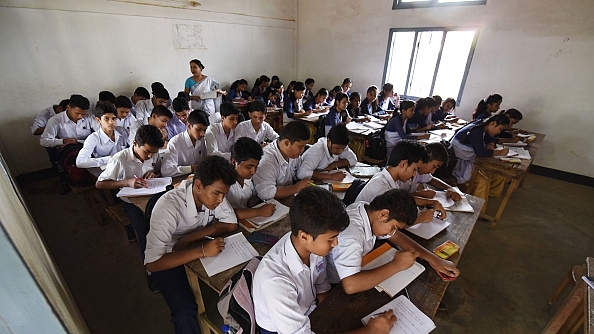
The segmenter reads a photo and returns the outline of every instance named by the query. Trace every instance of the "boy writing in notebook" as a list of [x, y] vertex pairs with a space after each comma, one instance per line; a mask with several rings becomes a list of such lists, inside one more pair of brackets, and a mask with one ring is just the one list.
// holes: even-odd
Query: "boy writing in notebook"
[[242, 122], [238, 124], [235, 130], [235, 138], [245, 137], [249, 137], [253, 139], [261, 145], [265, 145], [269, 142], [271, 142], [278, 138], [279, 136], [269, 124], [265, 121], [267, 113], [267, 109], [265, 103], [260, 100], [255, 100], [250, 104], [248, 109], [249, 121]]
[[330, 174], [324, 172], [345, 168], [353, 166], [357, 163], [357, 158], [354, 152], [348, 146], [350, 139], [349, 131], [344, 124], [339, 124], [332, 127], [327, 136], [321, 138], [302, 155], [302, 162], [297, 172], [298, 179], [327, 180], [342, 181], [347, 174], [343, 172], [337, 172]]
[[168, 143], [163, 158], [161, 170], [163, 176], [174, 176], [188, 174], [194, 172], [196, 167], [200, 161], [207, 157], [205, 138], [205, 132], [210, 124], [207, 113], [201, 110], [194, 110], [188, 117], [185, 131], [174, 137]]
[[292, 196], [297, 193], [302, 189], [312, 184], [311, 179], [304, 179], [297, 182], [297, 171], [301, 163], [301, 156], [310, 137], [309, 127], [302, 122], [289, 122], [283, 129], [279, 138], [264, 148], [264, 155], [253, 179], [256, 189], [259, 198], [265, 201], [274, 198], [278, 200]]
[[[355, 200], [369, 203], [376, 197], [391, 189], [400, 189], [402, 183], [410, 180], [416, 175], [420, 165], [428, 161], [429, 157], [424, 147], [416, 143], [405, 141], [401, 141], [396, 144], [389, 158], [387, 167], [379, 173], [373, 176], [366, 184]], [[415, 197], [416, 204], [420, 206], [432, 206], [433, 208], [422, 212], [417, 218], [417, 223], [428, 222], [432, 221], [436, 210], [440, 212], [439, 216], [442, 220], [446, 218], [446, 214], [445, 210], [439, 201]]]
[[[253, 298], [255, 317], [262, 334], [277, 333], [281, 334], [296, 333], [313, 333], [308, 316], [314, 309], [317, 303], [322, 303], [331, 287], [326, 275], [326, 255], [340, 243], [338, 236], [349, 224], [349, 218], [339, 199], [331, 193], [318, 187], [311, 187], [303, 190], [292, 200], [289, 215], [291, 223], [291, 231], [284, 235], [268, 252], [261, 261], [255, 273], [253, 281]], [[397, 319], [389, 310], [375, 317], [365, 327], [350, 333], [388, 333]]]
[[235, 211], [238, 219], [247, 219], [257, 217], [271, 217], [276, 209], [274, 204], [265, 204], [257, 208], [252, 208], [253, 204], [257, 203], [258, 201], [254, 185], [251, 179], [256, 172], [259, 163], [263, 155], [263, 151], [260, 145], [253, 139], [246, 137], [242, 137], [237, 140], [232, 149], [231, 154], [231, 162], [235, 168], [238, 176], [237, 181], [232, 185], [226, 198]]
[[[346, 209], [350, 219], [350, 224], [344, 231], [339, 234], [340, 241], [327, 258], [329, 259], [328, 271], [331, 283], [341, 282], [344, 291], [348, 294], [352, 294], [370, 289], [395, 274], [412, 266], [417, 257], [424, 259], [437, 271], [454, 278], [459, 275], [459, 270], [449, 261], [441, 259], [398, 231], [413, 225], [416, 219], [417, 211], [414, 198], [406, 190], [392, 189], [374, 198], [371, 202], [355, 202]], [[362, 258], [372, 250], [377, 239], [386, 239], [393, 246], [398, 246], [401, 250], [397, 251], [392, 261], [380, 267], [370, 270], [362, 270], [361, 265]]]
[[221, 236], [237, 230], [237, 222], [234, 211], [229, 205], [225, 198], [230, 186], [236, 182], [237, 174], [229, 162], [219, 156], [209, 156], [197, 166], [193, 180], [185, 180], [176, 188], [162, 195], [156, 203], [152, 212], [144, 262], [171, 311], [171, 319], [176, 333], [200, 333], [197, 318], [197, 306], [184, 269], [184, 264], [200, 258], [216, 256], [225, 249], [225, 241]]

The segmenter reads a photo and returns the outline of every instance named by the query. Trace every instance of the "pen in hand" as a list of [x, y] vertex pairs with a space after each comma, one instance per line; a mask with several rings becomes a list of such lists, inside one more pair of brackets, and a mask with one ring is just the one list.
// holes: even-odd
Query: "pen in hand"
[[141, 178], [140, 178], [136, 175], [134, 175], [134, 179], [135, 177], [136, 181], [138, 181], [142, 188], [143, 187], [148, 188], [148, 186], [145, 179]]
[[204, 238], [211, 240], [214, 240], [216, 238], [206, 235], [208, 236], [204, 236]]

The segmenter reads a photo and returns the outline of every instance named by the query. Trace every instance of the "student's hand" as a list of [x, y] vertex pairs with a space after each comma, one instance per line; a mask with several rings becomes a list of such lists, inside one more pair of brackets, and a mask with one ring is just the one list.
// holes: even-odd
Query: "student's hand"
[[[486, 145], [486, 148], [492, 150], [496, 149], [495, 148], [495, 144], [494, 143], [490, 143]], [[496, 151], [494, 154], [495, 156]]]
[[418, 215], [417, 219], [417, 223], [428, 223], [432, 222], [435, 212], [435, 210], [431, 209], [426, 209], [428, 210], [424, 210]]
[[295, 185], [297, 189], [297, 193], [298, 192], [307, 187], [312, 185], [313, 181], [309, 179], [305, 179], [296, 183]]
[[153, 172], [149, 171], [150, 172], [146, 172], [143, 176], [144, 179], [149, 179], [157, 177], [155, 176], [157, 175]]
[[462, 200], [462, 196], [457, 192], [452, 190], [446, 190], [446, 197], [453, 200], [453, 201], [458, 202]]
[[215, 238], [215, 239], [204, 244], [204, 255], [208, 257], [217, 255], [223, 251], [225, 247], [225, 242], [223, 238]]
[[258, 211], [258, 216], [265, 217], [269, 217], [273, 215], [276, 209], [276, 205], [274, 204], [266, 204], [262, 206], [261, 206]]
[[71, 143], [77, 143], [77, 139], [75, 138], [64, 138], [63, 140], [62, 138], [63, 144], [64, 145]]
[[434, 197], [436, 193], [434, 190], [428, 189], [425, 189], [415, 192], [415, 195], [418, 196], [426, 198], [432, 198]]
[[[163, 129], [160, 129], [162, 136], [163, 140], [166, 142], [168, 141], [168, 134], [166, 130], [166, 128], [161, 128]], [[166, 147], [166, 143], [165, 143], [164, 147]]]
[[443, 220], [444, 219], [448, 216], [447, 215], [446, 211], [441, 203], [437, 201], [435, 201], [434, 208], [435, 211], [439, 211], [440, 213], [438, 217], [438, 218]]
[[405, 270], [411, 267], [414, 263], [416, 259], [419, 255], [420, 254], [413, 249], [409, 249], [411, 250], [402, 250], [396, 251], [395, 256], [394, 254], [393, 262], [397, 264], [398, 270], [398, 271]]
[[313, 110], [307, 110], [309, 111], [304, 111], [304, 115], [307, 116], [311, 115], [312, 111]]
[[346, 172], [342, 171], [340, 171], [330, 174], [331, 178], [331, 180], [336, 181], [342, 181], [346, 176], [347, 175]]
[[337, 169], [336, 162], [334, 162], [330, 164], [325, 168], [324, 167], [323, 171], [331, 171]]
[[190, 100], [196, 101], [200, 101], [201, 100], [200, 96], [190, 96]]
[[423, 134], [423, 135], [416, 137], [421, 140], [424, 139], [428, 139], [430, 138], [430, 134], [428, 132], [427, 134]]
[[384, 334], [388, 334], [394, 325], [397, 320], [396, 316], [393, 314], [393, 310], [389, 310], [384, 312], [377, 316], [371, 318], [365, 327], [371, 333]]
[[508, 154], [509, 152], [509, 148], [505, 148], [501, 150], [495, 150], [493, 154], [495, 156], [504, 156]]
[[430, 264], [436, 271], [446, 275], [450, 277], [455, 278], [460, 274], [460, 272], [451, 261], [442, 259], [437, 257], [438, 256], [434, 256], [430, 262]]
[[126, 186], [133, 188], [143, 188], [148, 186], [146, 180], [141, 178], [137, 178], [135, 177], [136, 178], [127, 179], [128, 183], [128, 185]]

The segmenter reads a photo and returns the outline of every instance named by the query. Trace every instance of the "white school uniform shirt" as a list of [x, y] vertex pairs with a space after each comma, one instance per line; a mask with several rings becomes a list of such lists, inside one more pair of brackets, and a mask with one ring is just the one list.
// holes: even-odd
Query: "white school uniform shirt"
[[247, 120], [238, 124], [235, 130], [235, 138], [236, 140], [242, 137], [248, 137], [253, 139], [260, 144], [264, 144], [265, 140], [270, 141], [276, 140], [279, 136], [274, 130], [267, 122], [263, 122], [258, 132], [257, 133], [251, 123], [251, 120]]
[[327, 273], [330, 283], [338, 283], [345, 278], [360, 272], [362, 259], [366, 254], [373, 250], [376, 238], [372, 231], [368, 215], [365, 209], [366, 202], [356, 202], [347, 207], [347, 213], [349, 216], [349, 226], [338, 235], [339, 243], [326, 257], [328, 261]]
[[192, 192], [193, 184], [192, 180], [183, 180], [177, 188], [165, 193], [156, 203], [152, 212], [149, 232], [147, 236], [144, 264], [155, 262], [159, 259], [166, 253], [170, 253], [175, 243], [182, 237], [187, 234], [196, 230], [202, 229], [215, 221], [232, 224], [237, 224], [235, 213], [229, 204], [225, 199], [213, 210], [209, 210], [203, 204], [200, 211], [197, 210]]
[[148, 125], [148, 118], [146, 118], [142, 120], [137, 120], [131, 123], [129, 131], [128, 139], [128, 143], [132, 146], [133, 142], [134, 142], [136, 133], [139, 128], [143, 125]]
[[405, 182], [403, 182], [399, 180], [396, 182], [398, 186], [399, 189], [403, 189], [408, 191], [409, 193], [413, 193], [417, 191], [419, 187], [419, 184], [424, 184], [430, 182], [433, 178], [432, 174], [431, 173], [423, 174], [415, 173], [415, 175], [410, 179]]
[[362, 190], [357, 197], [355, 201], [362, 201], [370, 203], [375, 197], [384, 193], [389, 190], [396, 189], [400, 189], [398, 185], [394, 180], [386, 168], [379, 173], [373, 176], [366, 184]]
[[107, 135], [102, 128], [88, 136], [83, 145], [83, 147], [79, 152], [76, 159], [76, 166], [79, 168], [88, 168], [106, 166], [110, 157], [116, 153], [127, 148], [127, 136], [122, 128], [116, 127], [114, 131], [115, 140], [113, 142]]
[[50, 118], [56, 115], [55, 111], [53, 107], [54, 106], [51, 106], [47, 108], [38, 113], [34, 119], [33, 124], [31, 128], [31, 132], [32, 134], [39, 128], [44, 128]]
[[248, 208], [248, 202], [250, 198], [256, 194], [255, 188], [253, 183], [251, 179], [245, 179], [242, 187], [238, 181], [230, 187], [229, 191], [225, 197], [233, 209], [234, 208]]
[[330, 285], [326, 276], [326, 262], [324, 257], [310, 253], [310, 265], [306, 266], [300, 258], [292, 243], [290, 236], [292, 232], [288, 232], [269, 250], [258, 266], [253, 281], [253, 298], [256, 323], [261, 327], [269, 331], [281, 334], [313, 333], [308, 316], [315, 307], [316, 295], [330, 290]]
[[312, 176], [314, 171], [323, 169], [332, 163], [341, 159], [347, 159], [349, 163], [349, 166], [354, 166], [357, 162], [357, 158], [354, 152], [347, 146], [343, 152], [339, 155], [334, 155], [330, 154], [327, 143], [327, 137], [318, 138], [318, 141], [305, 152], [302, 157], [302, 162], [298, 169], [297, 176], [300, 179], [310, 179]]
[[119, 119], [119, 117], [116, 122], [117, 126], [122, 128], [125, 132], [126, 134], [126, 138], [128, 138], [129, 137], [130, 129], [133, 123], [135, 123], [137, 120], [131, 112], [123, 119]]
[[207, 129], [205, 135], [208, 155], [216, 155], [221, 156], [231, 162], [231, 149], [235, 141], [235, 130], [231, 129], [228, 138], [223, 129], [222, 123], [211, 123]]
[[187, 125], [185, 124], [180, 120], [172, 107], [169, 108], [173, 116], [167, 124], [166, 129], [166, 130], [168, 134], [168, 138], [172, 138], [177, 135], [187, 130]]
[[184, 131], [170, 139], [164, 154], [161, 169], [162, 176], [174, 176], [192, 173], [191, 172], [191, 166], [197, 164], [207, 156], [207, 152], [206, 148], [205, 139], [197, 140], [194, 145], [188, 131]]
[[137, 102], [134, 109], [135, 109], [136, 114], [135, 116], [137, 120], [142, 121], [149, 118], [154, 108], [153, 102], [152, 104], [152, 99], [148, 99], [146, 100], [141, 100]]
[[68, 138], [75, 138], [79, 140], [84, 140], [90, 135], [92, 131], [99, 131], [100, 126], [93, 115], [89, 112], [75, 123], [69, 118], [66, 111], [65, 111], [50, 118], [47, 123], [44, 131], [40, 138], [40, 144], [45, 147], [54, 147], [63, 145], [63, 139]]
[[[148, 172], [159, 172], [161, 159], [160, 159], [158, 154], [154, 154], [152, 158], [142, 162], [134, 155], [133, 146], [132, 146], [115, 154], [110, 158], [105, 170], [98, 176], [98, 181], [112, 180], [113, 181], [119, 181], [136, 177], [143, 177], [144, 174]], [[130, 203], [125, 197], [121, 199]]]
[[264, 201], [274, 198], [278, 186], [287, 186], [292, 185], [296, 176], [298, 167], [301, 163], [301, 157], [294, 159], [285, 160], [278, 147], [278, 139], [263, 149], [264, 153], [259, 165], [256, 173], [252, 178], [259, 198]]

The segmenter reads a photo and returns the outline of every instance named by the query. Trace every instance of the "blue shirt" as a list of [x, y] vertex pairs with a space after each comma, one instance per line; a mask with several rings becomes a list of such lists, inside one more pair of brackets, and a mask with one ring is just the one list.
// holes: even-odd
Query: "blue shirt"
[[373, 104], [370, 103], [366, 97], [361, 103], [360, 107], [361, 113], [361, 115], [370, 115], [376, 112], [378, 110], [374, 110], [374, 108]]
[[326, 117], [325, 125], [328, 126], [333, 126], [339, 124], [341, 121], [341, 116], [338, 112], [335, 107], [332, 107]]
[[395, 109], [395, 105], [392, 99], [388, 99], [386, 102], [384, 99], [385, 94], [382, 92], [381, 92], [378, 97], [378, 108], [385, 111], [388, 110], [393, 110]]
[[235, 89], [230, 89], [229, 93], [227, 95], [226, 100], [230, 102], [237, 98], [242, 98], [246, 101], [249, 97], [249, 95], [245, 90], [240, 92], [240, 94], [237, 93], [239, 92]]
[[[398, 114], [391, 118], [389, 122], [387, 123], [386, 128], [386, 132], [397, 132], [400, 138], [403, 139], [417, 139], [417, 137], [413, 135], [410, 135], [411, 131], [407, 127], [405, 131], [403, 124], [403, 119], [401, 114]], [[408, 126], [408, 121], [407, 124]]]
[[493, 156], [493, 150], [487, 149], [486, 146], [490, 143], [495, 142], [495, 138], [492, 137], [487, 134], [484, 128], [485, 124], [482, 120], [478, 120], [468, 124], [461, 129], [455, 134], [454, 138], [458, 140], [461, 144], [472, 147], [476, 155], [480, 157], [489, 157]]
[[294, 114], [296, 111], [299, 112], [297, 102], [294, 96], [289, 96], [285, 101], [283, 107], [283, 112], [287, 114], [287, 117], [292, 118], [294, 118]]

